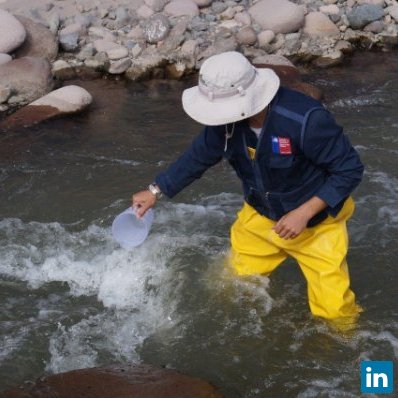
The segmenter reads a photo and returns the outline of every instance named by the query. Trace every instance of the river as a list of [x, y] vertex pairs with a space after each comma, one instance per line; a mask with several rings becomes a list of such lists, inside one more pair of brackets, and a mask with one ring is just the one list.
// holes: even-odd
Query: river
[[173, 368], [212, 381], [229, 398], [282, 397], [360, 397], [359, 362], [364, 359], [397, 361], [398, 355], [398, 241], [398, 57], [396, 53], [358, 54], [347, 67], [305, 73], [305, 79], [325, 89], [327, 104], [347, 133], [366, 166], [364, 180], [355, 193], [357, 211], [349, 224], [350, 238], [349, 262], [353, 289], [365, 311], [361, 316], [356, 329], [347, 335], [338, 332], [310, 315], [307, 305], [305, 280], [294, 261], [287, 262], [270, 277], [237, 278], [223, 263], [229, 244], [229, 228], [242, 202], [239, 182], [227, 163], [217, 165], [173, 200], [162, 200], [155, 210], [155, 219], [150, 236], [142, 246], [130, 251], [122, 249], [112, 240], [110, 228], [114, 216], [129, 206], [131, 193], [143, 188], [188, 145], [201, 127], [184, 115], [180, 103], [180, 94], [187, 83], [145, 84], [106, 80], [78, 82], [94, 94], [95, 102], [89, 112], [69, 118], [45, 123], [28, 130], [1, 135], [0, 186], [0, 390], [49, 373], [112, 363], [144, 362]]

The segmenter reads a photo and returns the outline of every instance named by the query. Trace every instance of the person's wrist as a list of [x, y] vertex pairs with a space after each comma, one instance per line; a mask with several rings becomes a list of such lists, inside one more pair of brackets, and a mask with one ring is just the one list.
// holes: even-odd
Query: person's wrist
[[154, 182], [148, 185], [148, 190], [154, 195], [156, 199], [160, 199], [163, 195], [161, 190], [159, 186]]

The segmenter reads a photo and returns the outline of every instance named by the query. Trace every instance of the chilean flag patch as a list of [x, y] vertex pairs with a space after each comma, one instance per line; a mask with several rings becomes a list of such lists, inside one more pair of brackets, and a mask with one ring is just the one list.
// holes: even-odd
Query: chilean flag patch
[[290, 138], [286, 137], [282, 137], [272, 136], [272, 152], [277, 154], [286, 155], [291, 155], [292, 153], [292, 148]]

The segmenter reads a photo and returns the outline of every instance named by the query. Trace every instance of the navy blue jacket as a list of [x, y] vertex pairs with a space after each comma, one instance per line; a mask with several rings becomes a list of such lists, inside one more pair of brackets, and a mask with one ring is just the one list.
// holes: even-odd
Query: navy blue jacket
[[[234, 134], [226, 143], [226, 126], [207, 126], [194, 140], [189, 148], [163, 172], [158, 175], [155, 180], [164, 194], [171, 198], [223, 158], [226, 158], [235, 170], [242, 183], [245, 200], [261, 214], [273, 220], [277, 220], [290, 211], [296, 208], [314, 196], [319, 197], [327, 203], [328, 207], [309, 221], [308, 226], [312, 226], [322, 221], [329, 214], [335, 217], [341, 209], [345, 201], [361, 180], [364, 168], [357, 153], [331, 115], [319, 101], [298, 92], [281, 87], [272, 101], [259, 140], [249, 126], [246, 120], [235, 123]], [[254, 160], [250, 159], [247, 147], [257, 148]], [[227, 125], [228, 131], [232, 130], [232, 125]]]

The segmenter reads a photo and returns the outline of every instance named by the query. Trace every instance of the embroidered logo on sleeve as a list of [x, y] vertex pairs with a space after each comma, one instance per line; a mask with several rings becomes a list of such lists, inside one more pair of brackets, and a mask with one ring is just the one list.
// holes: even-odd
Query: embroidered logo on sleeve
[[282, 137], [272, 136], [272, 152], [278, 154], [284, 155], [288, 155], [292, 154], [292, 148], [290, 138], [286, 137]]

